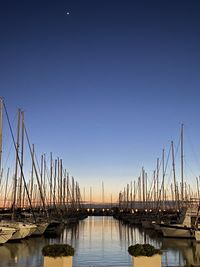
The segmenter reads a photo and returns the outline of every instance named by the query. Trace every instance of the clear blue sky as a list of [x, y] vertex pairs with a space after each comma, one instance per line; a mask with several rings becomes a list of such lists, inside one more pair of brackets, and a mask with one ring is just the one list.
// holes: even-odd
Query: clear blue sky
[[[31, 137], [31, 141], [35, 143], [38, 154], [52, 152], [63, 159], [65, 166], [79, 182], [82, 188], [92, 186], [101, 191], [101, 180], [105, 185], [105, 192], [116, 194], [130, 180], [139, 176], [142, 165], [151, 174], [156, 165], [156, 158], [160, 156], [163, 145], [168, 149], [172, 138], [176, 143], [179, 138], [180, 124], [185, 123], [186, 138], [185, 143], [189, 139], [194, 150], [196, 162], [200, 162], [199, 143], [200, 124], [199, 120], [200, 108], [200, 2], [172, 0], [158, 1], [128, 1], [124, 0], [80, 1], [39, 0], [19, 1], [1, 0], [0, 6], [0, 94], [4, 98], [11, 117], [15, 116], [17, 106], [25, 110], [26, 122]], [[189, 152], [185, 156], [195, 175], [199, 175], [200, 164], [196, 164]], [[189, 170], [187, 180], [196, 179]]]

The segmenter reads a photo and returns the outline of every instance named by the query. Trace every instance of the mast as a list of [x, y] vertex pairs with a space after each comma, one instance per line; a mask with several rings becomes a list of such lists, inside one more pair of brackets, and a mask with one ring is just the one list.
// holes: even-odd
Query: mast
[[157, 202], [159, 199], [159, 158], [157, 158], [157, 167], [156, 176], [157, 190], [156, 188], [157, 194]]
[[34, 170], [33, 166], [34, 154], [34, 144], [32, 144], [32, 152], [33, 156], [32, 161], [31, 176], [30, 191], [30, 198], [32, 202], [33, 194], [33, 174]]
[[142, 166], [142, 186], [143, 200], [143, 207], [144, 209], [145, 199], [145, 178], [144, 169]]
[[165, 154], [164, 156], [165, 152], [163, 147], [162, 154], [162, 172], [163, 176], [162, 187], [162, 193], [163, 207], [164, 210], [165, 206], [165, 186], [164, 182], [166, 181], [164, 181], [165, 177], [165, 173], [164, 162], [165, 157], [164, 159]]
[[52, 182], [53, 172], [52, 157], [52, 151], [50, 154], [50, 193], [49, 197], [50, 203], [50, 207], [51, 209], [52, 201], [52, 195], [53, 191]]
[[127, 184], [126, 195], [126, 208], [128, 212], [129, 204], [129, 184]]
[[63, 170], [62, 159], [60, 159], [60, 205], [62, 209], [62, 203], [63, 205], [62, 201], [63, 203], [63, 189], [62, 191], [63, 187]]
[[9, 169], [8, 167], [7, 174], [6, 183], [5, 190], [4, 203], [4, 209], [6, 207], [7, 193], [8, 182], [9, 174]]
[[48, 201], [49, 201], [46, 190], [46, 156], [44, 153], [44, 159], [43, 157], [44, 163], [43, 178], [44, 193], [44, 197], [46, 200], [46, 204], [48, 207]]
[[141, 176], [139, 176], [138, 179], [138, 195], [139, 207], [141, 204]]
[[24, 156], [23, 158], [24, 152], [24, 113], [22, 110], [21, 114], [22, 120], [22, 126], [21, 130], [22, 128], [21, 141], [21, 166], [22, 166], [20, 174], [19, 187], [19, 192], [18, 190], [19, 194], [18, 199], [19, 203], [19, 207], [21, 208], [22, 202], [22, 180], [23, 164]]
[[[44, 157], [42, 153], [41, 157], [41, 161], [40, 165], [41, 163], [40, 176], [40, 180], [41, 188], [43, 188], [43, 177], [44, 163]], [[42, 206], [42, 200], [40, 200], [40, 206]]]
[[154, 169], [153, 176], [153, 191], [154, 195], [153, 193], [154, 204], [153, 206], [155, 209], [156, 205], [156, 172]]
[[66, 198], [67, 204], [67, 212], [69, 209], [69, 173], [67, 173], [67, 194]]
[[196, 177], [197, 187], [198, 200], [200, 203], [200, 198], [199, 185], [198, 177]]
[[183, 129], [184, 125], [182, 123], [181, 128], [181, 201], [183, 206], [184, 196], [184, 184], [183, 169], [183, 152], [184, 154], [183, 149]]
[[146, 204], [147, 206], [148, 198], [148, 189], [147, 180], [148, 176], [147, 178], [147, 172], [144, 173], [145, 177], [145, 192]]
[[174, 182], [175, 196], [175, 201], [176, 211], [178, 209], [177, 196], [177, 186], [176, 181], [175, 168], [174, 153], [174, 148], [173, 141], [171, 142], [172, 150], [172, 162], [173, 174]]
[[57, 164], [57, 204], [59, 207], [60, 197], [60, 160], [58, 156], [57, 161], [58, 161]]
[[3, 100], [4, 99], [0, 98], [0, 173], [1, 175], [2, 160], [2, 140], [3, 124]]
[[[4, 108], [6, 115], [9, 127], [11, 134], [15, 149], [17, 161], [18, 161], [20, 168], [20, 169], [22, 172], [22, 176], [24, 184], [25, 189], [27, 194], [30, 206], [30, 208], [32, 212], [34, 220], [35, 222], [36, 220], [35, 215], [33, 210], [29, 194], [28, 189], [26, 185], [26, 183], [22, 167], [18, 153], [18, 148], [16, 143], [15, 142], [14, 136], [11, 125], [8, 114], [6, 107], [4, 102], [3, 101]], [[14, 219], [15, 211], [15, 203], [13, 203], [13, 210], [12, 219]], [[16, 200], [16, 191], [15, 193], [15, 202]], [[16, 180], [17, 179], [13, 180], [16, 181]]]
[[74, 204], [75, 206], [75, 187], [74, 178], [72, 175], [71, 179], [72, 177], [72, 185], [71, 189], [72, 187], [71, 191], [72, 189], [71, 203], [72, 210], [74, 211], [75, 207]]
[[56, 183], [57, 171], [56, 173], [57, 169], [57, 160], [55, 160], [54, 175], [54, 180], [53, 195], [53, 203], [55, 207], [56, 205]]
[[134, 199], [133, 197], [134, 203], [133, 208], [135, 208], [136, 196], [136, 181], [134, 179]]
[[[133, 206], [132, 203], [133, 205], [132, 201], [133, 203], [133, 189], [132, 180], [131, 182], [131, 186], [130, 184], [131, 190], [130, 188], [131, 193], [130, 191], [130, 195], [131, 201], [130, 199], [131, 202], [131, 206], [130, 204], [131, 211]], [[112, 195], [111, 194], [111, 196], [112, 196]]]
[[12, 220], [16, 219], [15, 218], [15, 211], [16, 199], [17, 183], [18, 167], [18, 161], [19, 157], [18, 153], [19, 151], [19, 146], [20, 130], [20, 123], [21, 115], [21, 111], [22, 110], [18, 109], [18, 118], [17, 133], [16, 150], [16, 156], [15, 167], [14, 184], [14, 189], [13, 187], [14, 192], [13, 199], [12, 216]]
[[66, 168], [64, 171], [63, 187], [63, 204], [66, 210]]

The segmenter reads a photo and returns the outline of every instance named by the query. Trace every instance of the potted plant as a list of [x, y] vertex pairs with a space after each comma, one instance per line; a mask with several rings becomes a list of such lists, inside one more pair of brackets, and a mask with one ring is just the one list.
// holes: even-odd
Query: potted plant
[[128, 251], [131, 256], [132, 256], [132, 267], [139, 267], [143, 266], [154, 267], [161, 267], [161, 251], [153, 246], [149, 244], [135, 244], [137, 245], [132, 245], [128, 247]]
[[72, 267], [72, 257], [74, 254], [74, 248], [71, 246], [67, 244], [53, 244], [51, 245], [47, 245], [42, 249], [42, 253], [44, 257], [44, 267], [53, 267], [57, 266], [62, 267]]

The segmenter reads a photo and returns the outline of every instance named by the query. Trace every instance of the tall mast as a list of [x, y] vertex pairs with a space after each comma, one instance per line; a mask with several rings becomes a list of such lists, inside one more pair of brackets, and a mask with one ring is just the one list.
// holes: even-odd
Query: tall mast
[[[132, 206], [133, 198], [133, 189], [132, 180], [131, 183], [130, 188], [131, 186], [130, 191], [131, 191], [130, 194], [130, 203], [131, 201], [130, 205], [131, 203], [130, 207], [132, 211], [133, 204]], [[112, 196], [112, 195], [111, 194], [111, 196]]]
[[63, 205], [65, 208], [66, 210], [66, 168], [64, 171], [63, 187]]
[[147, 178], [147, 172], [144, 173], [145, 177], [145, 193], [146, 197], [145, 195], [146, 201], [146, 205], [148, 201], [148, 189], [147, 180], [148, 176]]
[[136, 196], [136, 181], [134, 179], [134, 196], [133, 200], [134, 198], [134, 203], [133, 208], [135, 208]]
[[165, 181], [165, 174], [164, 161], [165, 157], [164, 159], [165, 154], [164, 156], [165, 152], [163, 147], [162, 154], [162, 172], [163, 176], [162, 187], [162, 193], [163, 207], [164, 210], [165, 206], [165, 186], [164, 181], [165, 183], [164, 179]]
[[153, 178], [153, 193], [154, 205], [152, 206], [156, 207], [156, 172], [154, 169]]
[[138, 179], [138, 197], [139, 205], [141, 205], [141, 176], [139, 176]]
[[12, 220], [16, 219], [15, 218], [15, 211], [16, 199], [17, 183], [18, 167], [18, 162], [19, 156], [18, 154], [19, 150], [19, 146], [20, 130], [20, 125], [21, 111], [22, 110], [18, 109], [18, 120], [17, 133], [16, 150], [16, 158], [15, 167], [14, 184], [14, 189], [13, 187], [14, 192], [13, 199], [12, 216]]
[[157, 202], [159, 199], [159, 158], [157, 158], [157, 167], [156, 176], [157, 190], [156, 188], [157, 194]]
[[69, 209], [69, 173], [67, 173], [67, 194], [66, 198], [67, 206], [67, 212]]
[[56, 204], [56, 184], [57, 170], [57, 160], [55, 160], [54, 175], [54, 180], [53, 195], [53, 203], [55, 207]]
[[60, 197], [60, 160], [58, 156], [57, 161], [58, 161], [57, 166], [57, 204], [59, 207]]
[[62, 159], [60, 159], [60, 205], [62, 209], [62, 203], [63, 205], [62, 201], [63, 203], [63, 170]]
[[34, 144], [32, 144], [32, 156], [33, 154], [32, 161], [31, 176], [30, 191], [30, 198], [32, 202], [33, 194], [33, 174], [34, 170], [33, 163], [35, 155], [34, 154]]
[[2, 140], [3, 124], [3, 100], [4, 99], [0, 98], [0, 174], [1, 174], [2, 158]]
[[19, 207], [21, 208], [22, 202], [22, 183], [23, 167], [23, 163], [24, 147], [24, 113], [22, 110], [21, 114], [22, 120], [22, 125], [21, 130], [22, 128], [21, 141], [21, 166], [22, 166], [20, 174], [19, 187], [19, 192], [18, 190], [19, 194], [18, 199], [19, 203]]
[[129, 204], [129, 184], [127, 184], [126, 195], [126, 208], [128, 212]]
[[44, 163], [43, 175], [43, 179], [44, 193], [44, 197], [46, 200], [46, 205], [50, 204], [48, 202], [49, 200], [47, 195], [46, 186], [46, 156], [44, 153], [44, 159], [43, 157]]
[[7, 174], [6, 183], [5, 190], [4, 203], [4, 209], [6, 207], [7, 193], [8, 182], [9, 174], [9, 169], [8, 167]]
[[72, 188], [71, 186], [72, 190], [71, 188], [72, 192], [71, 205], [72, 210], [74, 210], [75, 206], [74, 207], [75, 201], [75, 187], [74, 178], [72, 175]]
[[175, 199], [176, 211], [178, 209], [177, 196], [177, 188], [176, 181], [175, 168], [174, 153], [174, 148], [173, 141], [171, 142], [172, 150], [172, 163], [173, 171], [174, 183], [175, 195]]
[[[41, 163], [40, 176], [40, 180], [41, 188], [43, 188], [43, 177], [44, 163], [44, 157], [42, 153], [41, 158]], [[42, 206], [42, 199], [40, 199], [40, 206]]]
[[49, 197], [50, 203], [50, 207], [51, 209], [52, 201], [53, 188], [52, 183], [53, 172], [52, 157], [52, 151], [50, 154], [50, 190]]
[[184, 196], [184, 183], [183, 179], [184, 181], [183, 172], [183, 129], [184, 125], [182, 123], [181, 128], [181, 201], [183, 206]]
[[142, 166], [142, 186], [143, 200], [142, 198], [143, 202], [143, 206], [144, 208], [145, 198], [145, 178], [144, 169]]

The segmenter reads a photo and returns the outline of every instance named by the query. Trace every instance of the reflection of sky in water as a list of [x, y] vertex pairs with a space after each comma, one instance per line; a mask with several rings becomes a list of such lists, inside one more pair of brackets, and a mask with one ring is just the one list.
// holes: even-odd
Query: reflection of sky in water
[[200, 244], [198, 244], [193, 240], [160, 238], [156, 236], [155, 232], [145, 231], [143, 229], [135, 227], [129, 227], [120, 223], [111, 217], [89, 217], [88, 219], [81, 221], [77, 227], [65, 229], [59, 238], [53, 238], [49, 239], [42, 237], [32, 238], [16, 243], [7, 243], [1, 246], [0, 247], [0, 267], [7, 267], [11, 266], [24, 267], [38, 267], [43, 265], [43, 258], [41, 252], [43, 246], [49, 243], [68, 243], [75, 247], [76, 252], [73, 261], [73, 267], [116, 266], [131, 266], [131, 258], [127, 251], [129, 245], [137, 243], [150, 243], [163, 250], [162, 259], [163, 266], [177, 266], [200, 265]]

